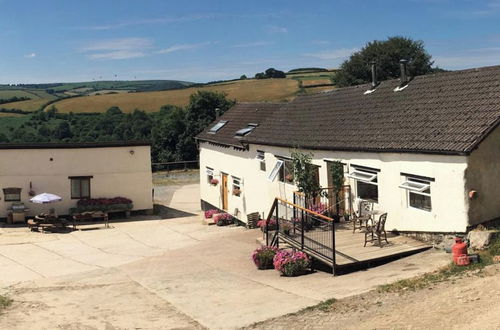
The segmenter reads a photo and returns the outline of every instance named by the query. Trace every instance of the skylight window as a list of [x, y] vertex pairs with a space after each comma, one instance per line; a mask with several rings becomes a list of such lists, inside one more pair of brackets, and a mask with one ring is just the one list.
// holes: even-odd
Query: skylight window
[[218, 131], [225, 125], [226, 125], [227, 121], [223, 120], [220, 121], [215, 125], [211, 128], [210, 127], [209, 133], [215, 134]]
[[235, 134], [236, 137], [241, 137], [245, 136], [254, 130], [258, 125], [258, 124], [253, 123], [249, 123], [245, 128], [238, 130]]

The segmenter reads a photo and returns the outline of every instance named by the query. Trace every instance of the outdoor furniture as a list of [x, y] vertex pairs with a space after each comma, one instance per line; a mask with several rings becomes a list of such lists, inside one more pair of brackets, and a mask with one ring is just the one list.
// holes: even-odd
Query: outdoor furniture
[[[385, 229], [385, 224], [387, 217], [387, 213], [382, 213], [377, 221], [372, 220], [370, 225], [367, 223], [365, 235], [365, 241], [364, 246], [366, 247], [367, 242], [373, 242], [378, 240], [380, 249], [382, 246], [382, 240], [384, 240], [388, 243], [386, 230]], [[372, 238], [368, 238], [369, 235]]]
[[45, 214], [38, 215], [33, 219], [29, 219], [27, 223], [28, 227], [31, 231], [40, 230], [44, 232], [49, 229], [66, 229], [67, 224], [67, 220], [63, 218], [59, 218], [57, 217]]
[[368, 212], [372, 211], [373, 207], [373, 203], [366, 201], [360, 201], [360, 202], [358, 206], [358, 213], [354, 212], [353, 215], [353, 234], [357, 228], [358, 229], [361, 230], [362, 228], [367, 226], [367, 222], [370, 218], [370, 214]]
[[84, 225], [93, 224], [99, 221], [100, 221], [104, 222], [105, 226], [105, 228], [109, 228], [109, 220], [108, 213], [97, 211], [95, 212], [85, 212], [81, 213], [73, 214], [73, 229], [77, 230], [77, 225]]

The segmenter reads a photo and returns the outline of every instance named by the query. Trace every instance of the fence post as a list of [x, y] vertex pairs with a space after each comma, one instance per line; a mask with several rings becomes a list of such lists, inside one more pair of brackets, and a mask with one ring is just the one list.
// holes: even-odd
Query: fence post
[[276, 245], [278, 249], [279, 247], [279, 215], [278, 211], [279, 207], [279, 203], [277, 203], [276, 208]]
[[303, 251], [304, 247], [304, 233], [305, 229], [304, 224], [304, 210], [301, 210], [301, 248]]
[[334, 221], [331, 221], [332, 233], [332, 254], [333, 252], [332, 259], [332, 275], [335, 276], [336, 266], [336, 257], [335, 238], [335, 225]]

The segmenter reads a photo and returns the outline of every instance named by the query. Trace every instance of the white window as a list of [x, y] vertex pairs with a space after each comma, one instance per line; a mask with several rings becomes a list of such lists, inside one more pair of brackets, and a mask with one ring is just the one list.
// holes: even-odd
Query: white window
[[373, 170], [365, 168], [357, 167], [353, 166], [354, 170], [347, 176], [354, 179], [356, 183], [356, 187], [357, 197], [360, 199], [373, 201], [378, 202], [378, 174], [377, 170]]
[[275, 165], [275, 166], [271, 172], [268, 177], [268, 180], [273, 181], [275, 180], [280, 170], [283, 165], [283, 160], [277, 160], [277, 162]]
[[222, 120], [220, 121], [215, 125], [211, 128], [210, 127], [209, 133], [215, 134], [218, 131], [228, 122], [224, 120]]
[[266, 171], [265, 154], [265, 153], [266, 152], [257, 150], [257, 154], [256, 159], [259, 160], [260, 166], [260, 170], [265, 172]]
[[233, 176], [232, 179], [233, 182], [232, 187], [232, 194], [239, 197], [241, 193], [241, 179]]
[[431, 194], [431, 187], [430, 187], [432, 179], [417, 178], [415, 177], [407, 176], [405, 181], [399, 185], [399, 187], [405, 189], [407, 192], [408, 207], [415, 208], [427, 211], [432, 211]]
[[285, 159], [282, 167], [280, 168], [279, 175], [279, 181], [291, 184], [293, 184], [294, 180], [294, 173], [293, 164], [292, 160]]
[[207, 183], [213, 183], [211, 182], [214, 178], [214, 173], [212, 168], [206, 167], [207, 181]]
[[12, 188], [3, 188], [4, 195], [4, 199], [6, 202], [15, 201], [21, 201], [21, 192], [22, 188], [16, 188], [10, 187]]

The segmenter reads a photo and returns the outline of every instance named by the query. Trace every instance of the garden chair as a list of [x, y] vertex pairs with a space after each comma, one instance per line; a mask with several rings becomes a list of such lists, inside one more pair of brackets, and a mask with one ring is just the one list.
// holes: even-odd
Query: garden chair
[[358, 212], [353, 212], [353, 234], [357, 228], [358, 229], [361, 230], [362, 228], [367, 226], [367, 223], [370, 218], [370, 216], [367, 212], [371, 211], [373, 207], [373, 204], [367, 201], [361, 201], [358, 205]]
[[[388, 245], [389, 243], [387, 239], [387, 234], [385, 228], [385, 224], [387, 216], [387, 213], [383, 213], [385, 214], [380, 215], [378, 221], [371, 221], [372, 223], [371, 224], [367, 224], [365, 235], [365, 241], [364, 246], [366, 247], [367, 242], [373, 242], [377, 240], [378, 240], [380, 249], [382, 246], [382, 240], [385, 240]], [[369, 235], [371, 235], [371, 238], [368, 238]]]

